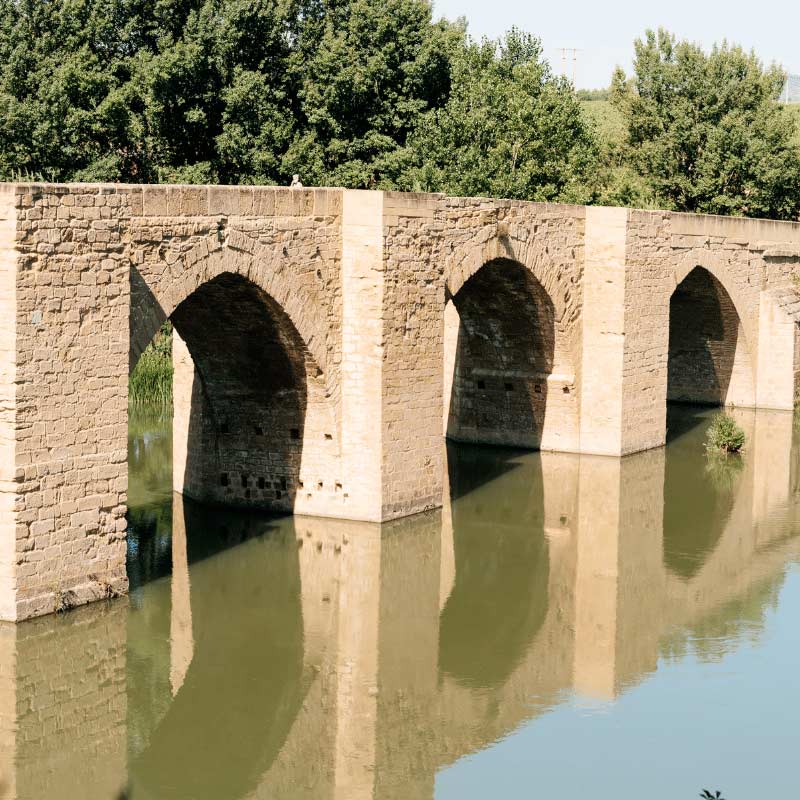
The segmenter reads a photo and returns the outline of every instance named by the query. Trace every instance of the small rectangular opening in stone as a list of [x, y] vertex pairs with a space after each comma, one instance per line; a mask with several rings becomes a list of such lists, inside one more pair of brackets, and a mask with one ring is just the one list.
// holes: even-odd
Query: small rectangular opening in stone
[[293, 427], [290, 431], [290, 438], [294, 440], [298, 440], [300, 438], [300, 434], [299, 429]]
[[318, 489], [323, 489], [323, 487], [324, 485], [322, 480], [319, 480], [317, 486]]
[[262, 436], [264, 435], [264, 431], [262, 427], [260, 426], [255, 426], [255, 434], [258, 436]]
[[241, 483], [243, 488], [247, 488], [248, 486], [248, 477], [246, 474], [242, 474], [241, 477]]
[[337, 481], [335, 484], [335, 491], [337, 491], [337, 492], [342, 490], [342, 485], [341, 483]]
[[542, 388], [540, 384], [536, 384], [534, 387], [534, 392], [538, 394], [539, 394], [542, 392]]
[[324, 435], [326, 440], [332, 440], [332, 434], [328, 433], [325, 433]]
[[477, 383], [477, 388], [481, 390], [485, 389], [486, 385], [484, 380], [478, 380]]
[[218, 429], [219, 433], [226, 434], [228, 433], [228, 426], [226, 422], [221, 422]]
[[568, 386], [564, 386], [561, 391], [565, 394], [570, 394], [570, 389]]
[[265, 480], [263, 477], [259, 477], [258, 480], [258, 488], [262, 490], [265, 488]]
[[279, 490], [278, 489], [275, 493], [275, 498], [277, 499], [281, 499], [282, 496], [282, 492]]
[[280, 481], [281, 487], [284, 491], [287, 489], [287, 480], [284, 476]]
[[514, 387], [513, 383], [507, 382], [504, 383], [504, 388], [506, 392], [512, 392], [514, 391]]
[[228, 486], [229, 482], [228, 475], [227, 473], [222, 473], [220, 476], [220, 485], [223, 486]]

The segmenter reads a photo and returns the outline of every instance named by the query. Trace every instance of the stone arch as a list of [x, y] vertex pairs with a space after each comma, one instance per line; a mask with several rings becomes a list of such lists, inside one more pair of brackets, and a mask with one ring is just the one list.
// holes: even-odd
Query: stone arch
[[688, 252], [679, 262], [673, 271], [671, 278], [670, 296], [689, 274], [698, 267], [703, 268], [715, 278], [727, 292], [743, 326], [746, 338], [751, 347], [756, 343], [756, 330], [754, 321], [750, 313], [750, 305], [728, 267], [728, 259], [719, 252], [708, 250]]
[[444, 428], [447, 436], [456, 440], [549, 449], [577, 449], [578, 401], [575, 378], [578, 361], [577, 309], [567, 269], [561, 268], [537, 242], [508, 235], [500, 225], [484, 229], [479, 235], [453, 249], [445, 261], [445, 391]]
[[754, 334], [746, 309], [745, 299], [729, 274], [723, 259], [717, 253], [688, 254], [673, 273], [673, 284], [669, 302], [666, 400], [672, 401], [694, 402], [713, 405], [730, 405], [753, 406], [755, 402], [755, 355], [751, 350]]
[[225, 273], [240, 275], [259, 287], [277, 303], [297, 330], [321, 371], [326, 374], [328, 365], [326, 320], [311, 312], [325, 305], [322, 294], [310, 291], [288, 266], [295, 258], [291, 243], [262, 244], [235, 229], [227, 233], [217, 232], [209, 234], [171, 262], [164, 261], [162, 273], [158, 278], [146, 277], [133, 264], [131, 272], [131, 325], [130, 365], [131, 369], [162, 323], [174, 313], [175, 309], [202, 285]]
[[453, 249], [444, 264], [445, 287], [450, 297], [455, 297], [467, 281], [488, 263], [501, 260], [518, 263], [527, 268], [547, 292], [554, 307], [556, 318], [563, 321], [568, 315], [568, 297], [558, 290], [557, 280], [560, 272], [550, 256], [547, 249], [532, 239], [517, 237], [505, 232], [502, 225], [494, 225], [483, 229], [467, 242]]
[[220, 228], [192, 241], [192, 247], [177, 241], [137, 255], [141, 266], [131, 265], [130, 360], [132, 364], [166, 318], [175, 325], [174, 426], [173, 489], [207, 502], [313, 514], [341, 484], [340, 461], [341, 451], [336, 363], [328, 349], [337, 345], [330, 335], [331, 313], [335, 312], [336, 294], [325, 291], [330, 264], [309, 256], [309, 242], [297, 238], [265, 245], [237, 229]]

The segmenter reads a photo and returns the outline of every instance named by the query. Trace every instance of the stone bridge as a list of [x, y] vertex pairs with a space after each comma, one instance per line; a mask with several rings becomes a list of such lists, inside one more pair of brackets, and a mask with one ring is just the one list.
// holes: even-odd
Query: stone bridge
[[201, 500], [377, 523], [442, 505], [443, 438], [621, 457], [665, 443], [667, 399], [790, 410], [793, 406], [800, 363], [796, 277], [800, 267], [800, 224], [660, 212], [335, 189], [296, 190], [255, 187], [9, 184], [0, 186], [0, 618], [19, 620], [125, 591], [127, 384], [129, 369], [166, 318], [175, 324], [174, 489]]

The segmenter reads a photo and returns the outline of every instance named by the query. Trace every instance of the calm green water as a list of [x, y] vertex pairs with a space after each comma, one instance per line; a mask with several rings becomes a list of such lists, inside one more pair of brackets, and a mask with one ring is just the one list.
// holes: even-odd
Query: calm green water
[[266, 798], [402, 799], [529, 798], [696, 798], [701, 788], [720, 789], [727, 800], [797, 797], [797, 720], [800, 709], [800, 450], [791, 415], [738, 412], [749, 442], [742, 460], [709, 461], [702, 446], [709, 413], [687, 408], [670, 415], [670, 444], [664, 449], [620, 460], [451, 446], [448, 452], [449, 501], [441, 511], [380, 526], [305, 518], [276, 518], [204, 508], [172, 494], [170, 425], [151, 417], [130, 420], [130, 597], [0, 630], [0, 741], [1, 797], [92, 800], [103, 798], [214, 800]]

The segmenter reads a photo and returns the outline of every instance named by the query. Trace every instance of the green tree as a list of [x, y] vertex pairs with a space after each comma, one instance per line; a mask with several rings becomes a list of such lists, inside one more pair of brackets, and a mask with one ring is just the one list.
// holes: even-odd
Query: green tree
[[627, 126], [626, 157], [639, 175], [647, 181], [664, 206], [684, 211], [796, 219], [800, 210], [800, 152], [794, 142], [796, 121], [776, 102], [785, 74], [776, 66], [765, 68], [754, 54], [724, 43], [707, 54], [697, 45], [677, 40], [668, 31], [648, 31], [644, 39], [635, 41], [634, 75], [629, 81], [620, 69], [615, 73], [612, 89], [615, 106], [623, 113]]
[[537, 39], [513, 28], [502, 41], [467, 42], [454, 58], [451, 93], [444, 107], [425, 113], [411, 142], [418, 162], [406, 173], [406, 187], [462, 195], [491, 196], [543, 201], [562, 200], [587, 202], [592, 197], [587, 178], [597, 154], [594, 134], [568, 81], [552, 75]]
[[353, 0], [329, 4], [326, 12], [312, 16], [303, 27], [294, 69], [301, 77], [298, 94], [299, 104], [298, 130], [285, 157], [285, 173], [299, 172], [307, 183], [363, 188], [397, 188], [399, 178], [411, 156], [406, 144], [422, 113], [445, 104], [449, 93], [452, 55], [464, 41], [464, 24], [432, 23], [429, 0]]
[[121, 177], [128, 154], [124, 137], [120, 138], [119, 119], [107, 100], [120, 84], [120, 67], [125, 55], [125, 28], [115, 25], [115, 6], [110, 0], [60, 0], [44, 3], [33, 0], [0, 0], [0, 176], [8, 178], [18, 173], [39, 173], [50, 179], [117, 179]]

